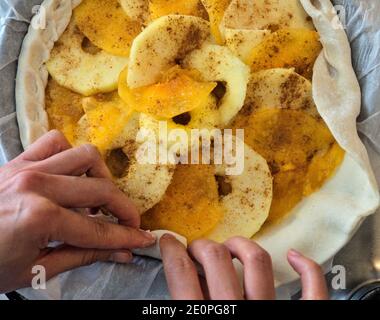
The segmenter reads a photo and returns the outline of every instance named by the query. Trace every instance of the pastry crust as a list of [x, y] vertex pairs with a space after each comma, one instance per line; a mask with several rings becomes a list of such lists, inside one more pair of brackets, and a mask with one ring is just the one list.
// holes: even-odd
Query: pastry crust
[[[306, 198], [294, 209], [288, 218], [255, 238], [272, 256], [275, 268], [276, 285], [288, 283], [298, 278], [286, 261], [286, 253], [289, 248], [298, 249], [321, 264], [327, 261], [347, 243], [365, 217], [375, 212], [379, 205], [379, 196], [378, 189], [365, 148], [358, 136], [356, 128], [356, 119], [360, 111], [361, 94], [359, 85], [351, 64], [351, 52], [347, 37], [343, 29], [336, 29], [338, 19], [330, 0], [319, 0], [320, 5], [317, 9], [311, 0], [300, 0], [307, 13], [311, 16], [318, 31], [324, 48], [314, 67], [313, 88], [313, 96], [318, 110], [339, 144], [346, 152], [345, 158], [336, 175], [317, 192]], [[47, 28], [43, 30], [36, 30], [31, 27], [23, 43], [16, 82], [16, 91], [17, 113], [22, 143], [25, 148], [49, 130], [48, 118], [44, 108], [45, 91], [48, 75], [44, 64], [48, 59], [52, 48], [69, 23], [73, 10], [82, 0], [45, 0], [42, 4], [47, 15]], [[37, 15], [34, 19], [40, 19]]]
[[[70, 21], [72, 14], [74, 8], [80, 4], [82, 0], [46, 0], [40, 5], [43, 9], [34, 17], [25, 38], [21, 49], [16, 80], [16, 109], [21, 141], [24, 148], [25, 149], [36, 140], [44, 134], [49, 131], [48, 117], [45, 108], [45, 90], [48, 79], [48, 74], [45, 64], [48, 60], [52, 49], [55, 43], [66, 29]], [[43, 20], [47, 21], [45, 29], [37, 29], [33, 27]]]

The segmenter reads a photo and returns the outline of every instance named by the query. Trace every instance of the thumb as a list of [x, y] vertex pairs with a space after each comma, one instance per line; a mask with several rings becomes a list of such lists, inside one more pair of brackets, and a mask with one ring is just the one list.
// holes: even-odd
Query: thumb
[[45, 267], [47, 280], [61, 273], [83, 266], [87, 266], [97, 262], [112, 262], [126, 264], [132, 262], [133, 256], [131, 252], [127, 250], [107, 250], [83, 249], [64, 245], [52, 250], [47, 254], [37, 260], [35, 264]]

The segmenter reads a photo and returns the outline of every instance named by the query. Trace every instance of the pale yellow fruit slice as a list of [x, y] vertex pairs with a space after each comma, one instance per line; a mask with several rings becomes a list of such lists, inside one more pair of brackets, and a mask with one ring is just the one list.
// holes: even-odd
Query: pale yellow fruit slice
[[222, 24], [224, 28], [240, 29], [263, 30], [267, 30], [276, 31], [283, 28], [291, 28], [315, 30], [312, 22], [303, 8], [299, 0], [233, 0], [225, 12]]
[[53, 79], [60, 85], [77, 93], [87, 96], [99, 93], [111, 92], [117, 89], [119, 74], [125, 68], [128, 63], [128, 58], [115, 56], [109, 54], [103, 51], [95, 51], [90, 53], [84, 50], [83, 45], [86, 40], [83, 34], [79, 31], [74, 22], [72, 22], [52, 50], [50, 59], [46, 64], [48, 70]]
[[220, 119], [223, 126], [228, 125], [230, 122], [243, 107], [246, 94], [247, 86], [249, 79], [249, 67], [246, 65], [227, 48], [220, 46], [206, 43], [199, 49], [195, 50], [188, 55], [183, 62], [185, 68], [198, 70], [203, 81], [215, 81], [225, 83], [226, 91], [219, 104]]
[[299, 110], [305, 111], [317, 118], [319, 114], [313, 99], [311, 82], [307, 79], [298, 74], [292, 69], [277, 68], [273, 69], [263, 70], [252, 74], [248, 85], [247, 94], [244, 107], [245, 111], [244, 115], [247, 115], [253, 112], [257, 112], [263, 109], [276, 108]]
[[255, 47], [259, 45], [264, 39], [267, 36], [271, 33], [269, 30], [261, 30], [239, 29], [225, 29], [225, 33], [224, 33], [226, 41], [226, 46], [236, 55], [244, 62], [248, 61], [250, 55]]
[[130, 19], [134, 21], [138, 21], [142, 24], [145, 24], [149, 19], [149, 0], [118, 0], [122, 7], [125, 12]]
[[249, 238], [258, 232], [268, 217], [272, 199], [272, 177], [265, 159], [246, 145], [244, 147], [244, 170], [240, 175], [234, 176], [226, 176], [226, 165], [216, 165], [216, 175], [223, 178], [223, 183], [229, 185], [229, 193], [221, 198], [221, 203], [224, 214], [223, 218], [213, 230], [204, 237], [219, 242], [223, 242], [234, 236], [240, 236]]
[[130, 164], [124, 176], [116, 180], [117, 185], [129, 198], [136, 206], [140, 214], [144, 214], [148, 210], [161, 201], [164, 196], [167, 189], [171, 182], [174, 171], [174, 167], [163, 165], [141, 164], [134, 159], [131, 159]]
[[152, 22], [134, 41], [131, 49], [130, 58], [130, 62], [128, 68], [127, 83], [129, 88], [133, 89], [144, 86], [148, 86], [157, 83], [160, 79], [163, 73], [175, 65], [189, 53], [200, 46], [210, 36], [209, 23], [205, 20], [197, 17], [180, 15], [169, 15], [160, 18]]
[[[135, 156], [140, 146], [136, 140], [137, 135], [140, 128], [139, 123], [140, 114], [133, 112], [129, 114], [129, 108], [125, 112], [121, 111], [127, 106], [117, 97], [117, 92], [104, 97], [93, 97], [85, 99], [84, 106], [86, 113], [79, 122], [77, 126], [77, 135], [80, 143], [93, 143], [98, 147], [114, 175], [114, 180], [119, 189], [124, 192], [135, 205], [141, 215], [160, 201], [171, 181], [174, 170], [174, 166], [164, 165], [139, 163]], [[111, 156], [115, 151], [124, 155], [121, 160]]]

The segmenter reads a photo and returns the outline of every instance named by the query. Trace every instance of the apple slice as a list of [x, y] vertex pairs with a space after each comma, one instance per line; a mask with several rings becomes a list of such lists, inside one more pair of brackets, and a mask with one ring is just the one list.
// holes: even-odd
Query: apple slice
[[239, 175], [226, 175], [226, 165], [216, 165], [215, 174], [219, 181], [219, 190], [223, 191], [220, 201], [224, 214], [222, 219], [213, 230], [203, 237], [222, 243], [232, 237], [239, 236], [250, 238], [258, 232], [268, 217], [272, 201], [272, 194], [273, 190], [272, 183], [272, 176], [268, 166], [266, 160], [247, 145], [244, 145], [244, 154], [241, 159], [244, 163], [244, 171]]
[[53, 79], [59, 84], [64, 87], [82, 95], [87, 96], [99, 93], [111, 92], [117, 89], [119, 73], [125, 68], [128, 63], [128, 58], [115, 56], [109, 54], [101, 50], [92, 47], [92, 51], [87, 50], [83, 47], [88, 41], [76, 26], [74, 22], [72, 22], [56, 44], [51, 53], [50, 59], [46, 64], [48, 70]]
[[244, 62], [247, 62], [254, 48], [260, 44], [264, 39], [267, 36], [271, 33], [269, 30], [261, 30], [239, 29], [232, 29], [226, 28], [224, 32], [225, 37], [226, 41], [226, 46], [236, 55]]
[[206, 43], [199, 49], [195, 50], [188, 55], [183, 62], [183, 66], [189, 69], [194, 69], [200, 72], [201, 80], [219, 82], [225, 84], [226, 90], [219, 103], [219, 109], [221, 125], [225, 126], [229, 124], [243, 106], [246, 95], [249, 78], [249, 67], [246, 65], [227, 48], [222, 46]]
[[311, 82], [307, 79], [298, 74], [293, 69], [275, 68], [252, 73], [250, 81], [248, 85], [247, 94], [245, 102], [245, 111], [243, 117], [245, 117], [253, 112], [257, 112], [263, 109], [272, 108], [276, 108], [296, 110], [302, 110], [310, 114], [315, 117], [320, 117], [313, 99]]
[[129, 18], [134, 21], [138, 21], [142, 24], [144, 24], [148, 22], [149, 18], [149, 0], [119, 0], [120, 3], [123, 9]]
[[312, 21], [303, 8], [299, 0], [232, 0], [223, 17], [222, 25], [224, 28], [239, 29], [262, 30], [270, 30], [273, 32], [283, 28], [289, 28], [315, 30]]
[[152, 22], [134, 41], [131, 49], [130, 58], [130, 62], [128, 68], [127, 83], [129, 88], [133, 89], [158, 83], [163, 73], [178, 63], [177, 62], [182, 59], [190, 52], [200, 47], [203, 42], [210, 37], [209, 24], [206, 20], [197, 17], [181, 15], [169, 15], [160, 18]]

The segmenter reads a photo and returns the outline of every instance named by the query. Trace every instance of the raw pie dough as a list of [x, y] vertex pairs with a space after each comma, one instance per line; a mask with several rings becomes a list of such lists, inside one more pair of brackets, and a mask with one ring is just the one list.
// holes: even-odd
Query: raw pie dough
[[[286, 262], [286, 253], [289, 248], [295, 248], [322, 264], [335, 255], [349, 240], [365, 217], [375, 212], [379, 205], [378, 189], [365, 148], [358, 136], [356, 128], [356, 119], [360, 112], [361, 96], [360, 88], [351, 64], [351, 52], [348, 40], [343, 28], [336, 28], [340, 23], [330, 0], [300, 0], [305, 10], [312, 18], [321, 38], [323, 49], [314, 67], [313, 86], [313, 96], [319, 112], [337, 141], [346, 152], [345, 159], [334, 177], [327, 182], [321, 189], [299, 203], [289, 216], [280, 223], [255, 239], [261, 245], [272, 255], [275, 272], [276, 285], [289, 283], [298, 277]], [[69, 23], [73, 10], [82, 0], [45, 0], [43, 4], [47, 15], [47, 27], [43, 30], [30, 29], [24, 41], [19, 59], [18, 75], [16, 81], [16, 93], [17, 113], [21, 140], [25, 148], [49, 130], [48, 118], [44, 108], [45, 93], [48, 77], [48, 73], [44, 65], [47, 60], [54, 45]], [[41, 19], [38, 15], [33, 19]]]

